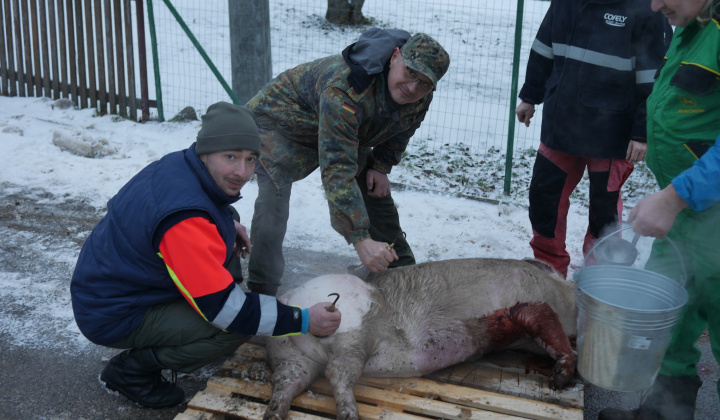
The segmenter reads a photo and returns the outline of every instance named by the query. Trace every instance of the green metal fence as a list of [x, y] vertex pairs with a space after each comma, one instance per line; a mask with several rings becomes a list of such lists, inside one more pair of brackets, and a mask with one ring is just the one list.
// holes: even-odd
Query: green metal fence
[[[270, 19], [272, 43], [273, 75], [301, 63], [340, 52], [370, 26], [404, 29], [412, 33], [425, 32], [436, 38], [449, 52], [452, 62], [447, 75], [440, 81], [430, 112], [408, 148], [406, 166], [399, 170], [401, 182], [473, 196], [496, 198], [502, 193], [525, 189], [532, 155], [539, 143], [540, 106], [533, 125], [515, 127], [513, 123], [517, 86], [522, 84], [531, 43], [548, 6], [549, 1], [519, 0], [515, 3], [492, 0], [438, 0], [434, 1], [410, 0], [366, 0], [362, 11], [370, 23], [364, 26], [341, 26], [330, 24], [325, 20], [327, 0], [270, 0]], [[154, 0], [152, 9], [164, 115], [171, 116], [187, 106], [193, 106], [200, 114], [211, 104], [220, 100], [233, 101], [221, 79], [230, 80], [230, 54], [227, 0], [216, 0], [200, 3], [190, 0]]]

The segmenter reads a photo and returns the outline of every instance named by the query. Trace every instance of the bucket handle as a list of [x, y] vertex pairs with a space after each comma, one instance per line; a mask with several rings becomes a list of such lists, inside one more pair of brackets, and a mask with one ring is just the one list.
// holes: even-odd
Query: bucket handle
[[[602, 242], [608, 238], [616, 234], [629, 229], [632, 229], [632, 225], [617, 230], [612, 232], [597, 240], [596, 242], [588, 253], [584, 258], [581, 268], [586, 266], [587, 258], [594, 253], [596, 247]], [[683, 278], [682, 279], [682, 283], [684, 286], [688, 278], [683, 258], [676, 244], [667, 235], [663, 238], [668, 240], [676, 252], [679, 260]], [[639, 234], [635, 233], [636, 237], [633, 239], [633, 243], [635, 243]], [[659, 239], [664, 239], [662, 238], [656, 238]]]

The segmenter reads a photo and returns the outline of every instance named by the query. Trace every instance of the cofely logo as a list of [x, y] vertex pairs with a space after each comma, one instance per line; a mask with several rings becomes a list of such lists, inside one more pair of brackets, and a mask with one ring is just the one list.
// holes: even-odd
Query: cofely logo
[[611, 26], [622, 27], [626, 25], [627, 16], [617, 15], [611, 13], [607, 13], [604, 15], [605, 23]]

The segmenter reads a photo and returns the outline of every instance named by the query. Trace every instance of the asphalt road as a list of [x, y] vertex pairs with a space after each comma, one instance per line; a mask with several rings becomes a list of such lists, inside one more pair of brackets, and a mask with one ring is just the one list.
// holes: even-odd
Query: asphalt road
[[[141, 409], [123, 398], [109, 395], [99, 385], [98, 376], [106, 361], [119, 351], [78, 342], [77, 333], [66, 333], [68, 318], [67, 312], [55, 317], [43, 315], [46, 300], [48, 312], [69, 310], [69, 283], [73, 266], [70, 256], [76, 255], [84, 237], [82, 233], [90, 230], [100, 217], [100, 212], [82, 203], [53, 204], [53, 196], [41, 190], [7, 192], [15, 190], [0, 184], [0, 274], [11, 280], [26, 278], [34, 279], [27, 283], [12, 283], [12, 288], [25, 287], [28, 295], [42, 294], [28, 297], [23, 294], [9, 293], [0, 282], [0, 293], [3, 303], [0, 307], [0, 419], [109, 419], [172, 419], [187, 408], [185, 404], [171, 409], [155, 410]], [[348, 265], [356, 262], [345, 257], [290, 248], [287, 252], [287, 283], [291, 284], [325, 272], [340, 272]], [[715, 420], [720, 418], [720, 405], [715, 389], [720, 370], [710, 351], [708, 337], [703, 337], [698, 344], [704, 355], [700, 365], [700, 375], [705, 382], [699, 393], [696, 420]], [[595, 420], [600, 409], [607, 407], [636, 407], [640, 399], [639, 393], [622, 393], [609, 391], [586, 384], [585, 419]], [[178, 383], [186, 390], [187, 400], [199, 390], [203, 389], [207, 380], [222, 362], [221, 358], [215, 363], [189, 375], [179, 375]]]

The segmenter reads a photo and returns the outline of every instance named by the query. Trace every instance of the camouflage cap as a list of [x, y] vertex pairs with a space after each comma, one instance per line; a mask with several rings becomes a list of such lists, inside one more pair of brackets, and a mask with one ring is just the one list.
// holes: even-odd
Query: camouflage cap
[[432, 81], [433, 87], [437, 87], [437, 82], [441, 79], [446, 72], [450, 63], [450, 59], [448, 54], [442, 46], [434, 39], [428, 35], [423, 33], [416, 33], [400, 49], [405, 65], [421, 73], [426, 76]]

